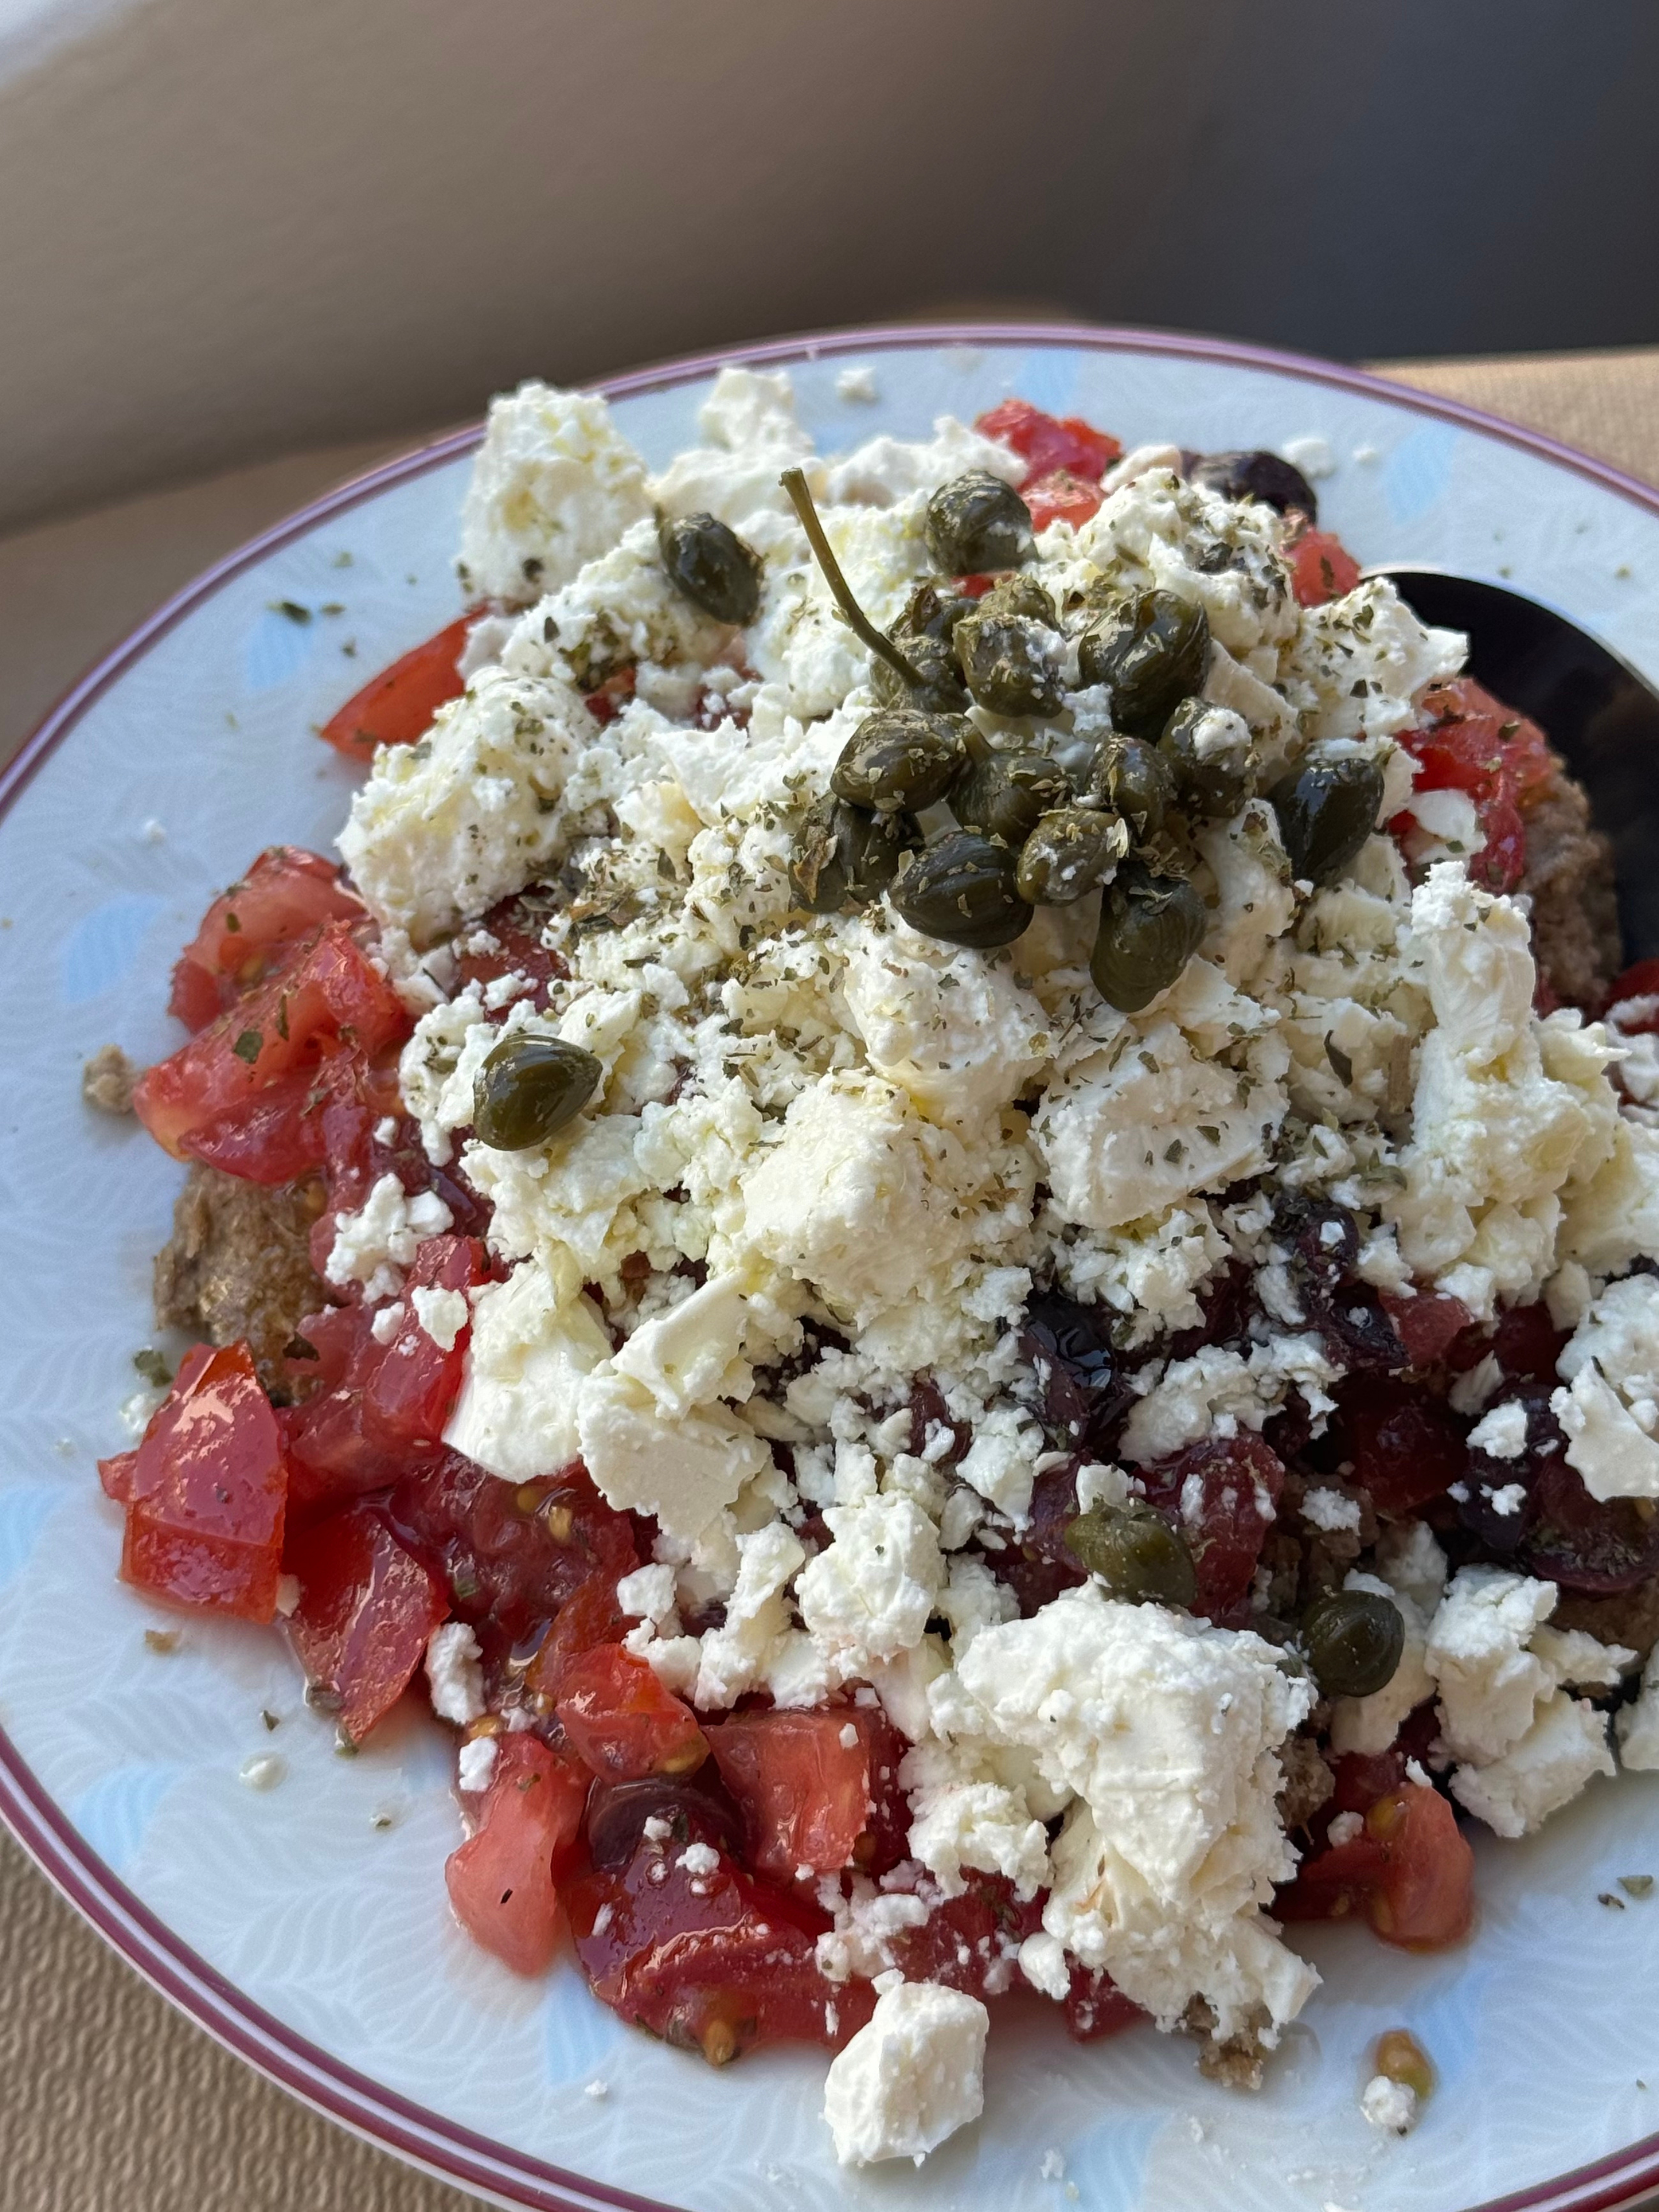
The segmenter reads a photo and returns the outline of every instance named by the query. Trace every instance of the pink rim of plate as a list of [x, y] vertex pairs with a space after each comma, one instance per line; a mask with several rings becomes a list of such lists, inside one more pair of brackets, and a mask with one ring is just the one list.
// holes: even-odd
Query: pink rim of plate
[[[655, 2201], [599, 2185], [506, 2147], [396, 2095], [287, 2028], [179, 1941], [86, 1844], [0, 1729], [0, 1817], [49, 1880], [133, 1968], [224, 2047], [329, 2118], [441, 2178], [514, 2207], [672, 2212]], [[1659, 490], [1571, 447], [1482, 411], [1330, 362], [1246, 344], [1154, 331], [1062, 325], [934, 324], [806, 335], [683, 358], [596, 383], [592, 388], [612, 398], [691, 383], [732, 362], [787, 365], [842, 354], [951, 345], [1054, 345], [1101, 352], [1176, 356], [1273, 373], [1376, 398], [1395, 407], [1474, 429], [1579, 474], [1659, 516]], [[313, 501], [208, 568], [91, 667], [48, 714], [0, 776], [0, 810], [7, 808], [91, 706], [184, 617], [228, 581], [325, 520], [465, 454], [482, 440], [480, 424], [450, 434], [380, 466]], [[1617, 2212], [1659, 2185], [1659, 2133], [1563, 2177], [1473, 2209], [1470, 2212]]]

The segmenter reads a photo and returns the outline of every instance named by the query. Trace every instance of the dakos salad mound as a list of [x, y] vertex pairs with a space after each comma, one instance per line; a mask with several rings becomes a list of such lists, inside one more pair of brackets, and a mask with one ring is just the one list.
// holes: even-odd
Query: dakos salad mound
[[[367, 769], [332, 858], [276, 847], [213, 903], [173, 973], [179, 1048], [139, 1075], [101, 1054], [86, 1081], [189, 1169], [156, 1277], [158, 1318], [194, 1345], [144, 1402], [142, 1440], [100, 1466], [125, 1517], [121, 1574], [161, 1601], [274, 1624], [350, 1745], [412, 1689], [454, 1733], [460, 1834], [444, 1875], [465, 1928], [516, 1973], [543, 1974], [567, 1945], [594, 1994], [629, 2021], [719, 2064], [777, 2038], [830, 2049], [826, 2114], [844, 2161], [921, 2154], [979, 2112], [989, 2011], [1034, 1990], [1085, 2041], [1146, 2021], [1189, 2036], [1206, 2072], [1249, 2084], [1316, 1989], [1296, 1923], [1352, 1915], [1407, 1949], [1456, 1945], [1476, 1912], [1469, 1824], [1519, 1838], [1616, 1766], [1659, 1767], [1659, 963], [1623, 974], [1607, 846], [1544, 734], [1467, 677], [1463, 639], [1428, 628], [1318, 525], [1313, 487], [1278, 455], [1138, 447], [1012, 398], [979, 419], [823, 459], [798, 423], [787, 376], [726, 368], [702, 410], [702, 443], [652, 476], [599, 398], [531, 384], [493, 406], [465, 504], [459, 567], [470, 612], [374, 680], [321, 732]], [[1433, 2056], [1389, 2038], [1364, 2102], [1379, 2127], [1411, 2125]]]

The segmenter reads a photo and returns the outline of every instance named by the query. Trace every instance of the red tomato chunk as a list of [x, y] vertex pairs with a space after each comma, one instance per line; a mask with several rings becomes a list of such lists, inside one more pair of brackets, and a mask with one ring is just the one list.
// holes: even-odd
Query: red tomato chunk
[[1087, 484], [1096, 485], [1122, 450], [1120, 441], [1078, 417], [1055, 418], [1022, 399], [1014, 397], [979, 416], [974, 427], [983, 435], [1009, 447], [1028, 464], [1021, 490], [1058, 471]]
[[294, 1644], [310, 1682], [339, 1699], [339, 1724], [353, 1742], [360, 1741], [398, 1699], [421, 1663], [428, 1638], [448, 1613], [447, 1596], [436, 1577], [398, 1542], [379, 1512], [361, 1504], [313, 1523], [289, 1542], [284, 1564], [301, 1586], [299, 1603], [289, 1624]]
[[1088, 483], [1066, 470], [1056, 470], [1026, 483], [1022, 494], [1030, 510], [1033, 530], [1041, 532], [1055, 520], [1064, 520], [1076, 528], [1092, 517], [1103, 503], [1103, 495], [1098, 484]]
[[763, 1874], [787, 1882], [803, 1868], [816, 1875], [839, 1871], [853, 1863], [855, 1848], [869, 1825], [872, 1806], [870, 1745], [859, 1709], [808, 1711], [776, 1710], [738, 1715], [709, 1730], [720, 1775], [744, 1814], [748, 1862]]
[[1362, 1912], [1379, 1937], [1400, 1948], [1436, 1950], [1462, 1941], [1472, 1925], [1474, 1857], [1449, 1802], [1432, 1789], [1408, 1784], [1370, 1805], [1362, 1832], [1346, 1844], [1331, 1846], [1303, 1866], [1291, 1886], [1279, 1894], [1273, 1911], [1285, 1920], [1333, 1919]]
[[1147, 1499], [1182, 1521], [1194, 1557], [1198, 1585], [1194, 1609], [1218, 1622], [1242, 1613], [1284, 1483], [1284, 1466], [1261, 1437], [1243, 1432], [1233, 1439], [1212, 1438], [1192, 1446], [1173, 1459], [1146, 1471]]
[[249, 1348], [241, 1343], [215, 1352], [201, 1346], [186, 1357], [166, 1402], [151, 1419], [130, 1472], [121, 1574], [130, 1583], [179, 1604], [268, 1622], [275, 1617], [286, 1504], [287, 1468], [276, 1417], [257, 1377]]
[[378, 745], [411, 744], [424, 735], [440, 707], [461, 695], [465, 686], [456, 665], [465, 647], [468, 633], [482, 610], [473, 609], [381, 671], [341, 707], [319, 732], [325, 742], [351, 759], [369, 763]]
[[647, 1660], [606, 1642], [574, 1657], [563, 1670], [556, 1706], [557, 1716], [574, 1749], [596, 1775], [609, 1781], [690, 1773], [707, 1759], [709, 1745], [691, 1709], [662, 1686]]
[[1305, 531], [1286, 551], [1293, 593], [1298, 604], [1305, 608], [1317, 607], [1352, 591], [1360, 580], [1360, 567], [1333, 534], [1313, 530]]
[[196, 935], [173, 969], [169, 1011], [193, 1030], [199, 1030], [234, 1004], [237, 998], [279, 969], [303, 942], [328, 921], [359, 922], [367, 917], [362, 903], [343, 883], [338, 867], [320, 856], [299, 848], [276, 846], [260, 854], [243, 880], [233, 885], [210, 905]]
[[1412, 1366], [1431, 1366], [1443, 1358], [1454, 1341], [1469, 1324], [1474, 1317], [1462, 1302], [1449, 1294], [1420, 1292], [1410, 1297], [1384, 1291], [1380, 1301], [1396, 1332]]
[[1017, 1962], [1020, 1944], [1042, 1926], [1042, 1899], [1020, 1901], [1006, 1877], [969, 1872], [962, 1894], [937, 1904], [924, 1924], [902, 1930], [890, 1942], [894, 1959], [908, 1979], [939, 1982], [984, 2000], [1025, 1986]]
[[[596, 1873], [571, 1885], [566, 1898], [578, 1959], [595, 1995], [626, 2020], [720, 2064], [754, 2045], [780, 2040], [805, 2040], [834, 2046], [865, 2023], [874, 2006], [867, 1983], [829, 1984], [815, 1964], [816, 1941], [832, 1923], [814, 1905], [752, 1877], [711, 1847], [690, 1853], [672, 1841], [665, 1846], [643, 1842], [623, 1871]], [[714, 1857], [713, 1870], [705, 1869], [704, 1852]]]
[[453, 1909], [471, 1937], [518, 1973], [541, 1974], [551, 1963], [558, 1942], [558, 1881], [573, 1859], [579, 1839], [589, 1779], [580, 1769], [526, 1733], [497, 1736], [497, 1757], [476, 1833], [451, 1853], [444, 1872]]
[[[1523, 807], [1554, 774], [1547, 739], [1536, 724], [1508, 708], [1470, 678], [1430, 688], [1421, 702], [1426, 726], [1401, 733], [1400, 741], [1417, 759], [1416, 790], [1456, 789], [1473, 799], [1486, 842], [1470, 860], [1470, 876], [1491, 890], [1510, 890], [1520, 881], [1527, 860]], [[1407, 809], [1392, 825], [1397, 834], [1413, 819]]]
[[461, 1386], [471, 1322], [463, 1322], [448, 1349], [434, 1338], [421, 1322], [412, 1293], [421, 1288], [464, 1293], [488, 1279], [489, 1259], [482, 1243], [469, 1237], [445, 1235], [427, 1239], [418, 1247], [404, 1286], [404, 1316], [368, 1375], [363, 1388], [363, 1424], [366, 1434], [388, 1449], [439, 1442]]

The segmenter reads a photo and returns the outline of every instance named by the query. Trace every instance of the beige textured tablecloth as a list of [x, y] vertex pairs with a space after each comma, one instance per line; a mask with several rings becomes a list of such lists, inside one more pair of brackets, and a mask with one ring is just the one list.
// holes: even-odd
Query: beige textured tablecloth
[[[303, 2108], [225, 2053], [155, 1996], [52, 1893], [8, 1838], [0, 1837], [0, 2212], [459, 2212], [469, 2199], [401, 2166]], [[196, 570], [317, 491], [378, 459], [384, 447], [359, 446], [295, 458], [0, 541], [0, 761], [88, 662]], [[1659, 350], [1544, 358], [1393, 364], [1389, 374], [1547, 431], [1659, 483]]]

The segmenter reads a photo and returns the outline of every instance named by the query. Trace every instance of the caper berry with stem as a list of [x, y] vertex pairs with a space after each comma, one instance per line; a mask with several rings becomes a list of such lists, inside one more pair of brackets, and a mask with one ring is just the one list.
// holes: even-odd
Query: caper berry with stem
[[1110, 690], [1114, 727], [1136, 736], [1155, 738], [1182, 698], [1201, 689], [1209, 659], [1209, 625], [1203, 608], [1161, 589], [1135, 594], [1084, 632], [1079, 642], [1079, 670], [1085, 684], [1105, 684]]
[[1030, 833], [1020, 854], [1016, 884], [1021, 896], [1034, 903], [1056, 905], [1071, 903], [1109, 880], [1118, 864], [1128, 854], [1132, 840], [1127, 825], [1121, 817], [1103, 811], [1073, 805], [1044, 813]]
[[1188, 478], [1230, 500], [1255, 499], [1285, 513], [1298, 508], [1311, 523], [1317, 520], [1317, 499], [1305, 476], [1291, 464], [1269, 451], [1255, 450], [1229, 452], [1198, 457], [1188, 469]]
[[1382, 1689], [1395, 1677], [1404, 1648], [1404, 1622], [1400, 1610], [1389, 1599], [1376, 1592], [1345, 1589], [1331, 1592], [1315, 1601], [1303, 1619], [1301, 1640], [1310, 1668], [1322, 1692], [1328, 1696], [1365, 1697]]
[[503, 1151], [521, 1151], [544, 1142], [580, 1113], [600, 1085], [604, 1072], [601, 1061], [592, 1054], [562, 1039], [519, 1031], [505, 1037], [487, 1054], [474, 1085], [473, 1126], [477, 1138], [487, 1146]]
[[955, 718], [903, 707], [881, 708], [860, 723], [842, 750], [831, 778], [832, 791], [848, 802], [882, 813], [921, 810], [944, 798], [969, 763], [969, 753], [963, 724]]
[[668, 577], [683, 595], [717, 621], [744, 627], [754, 620], [760, 604], [763, 558], [724, 522], [704, 511], [687, 516], [661, 519], [659, 525], [659, 548]]
[[1194, 886], [1183, 878], [1157, 875], [1133, 858], [1121, 865], [1103, 897], [1099, 930], [1091, 963], [1091, 975], [1105, 1000], [1123, 1012], [1139, 1012], [1177, 980], [1205, 936], [1208, 917], [1204, 902]]
[[964, 828], [976, 830], [1016, 848], [1022, 844], [1044, 814], [1065, 805], [1072, 796], [1069, 781], [1051, 755], [1023, 747], [1013, 751], [987, 751], [975, 761], [954, 787], [950, 798], [951, 808]]
[[1087, 803], [1108, 808], [1127, 821], [1137, 840], [1144, 841], [1161, 830], [1166, 811], [1176, 801], [1176, 787], [1170, 763], [1152, 746], [1141, 740], [1113, 732], [1099, 741], [1085, 773], [1073, 777], [1079, 796]]
[[907, 681], [886, 661], [877, 657], [872, 661], [871, 686], [878, 700], [884, 704], [910, 704], [930, 713], [957, 713], [969, 705], [969, 695], [963, 681], [954, 645], [955, 627], [975, 610], [975, 602], [960, 595], [943, 593], [931, 582], [920, 585], [889, 635], [915, 673], [915, 681]]
[[1159, 752], [1170, 762], [1180, 801], [1190, 812], [1215, 817], [1232, 817], [1253, 793], [1256, 763], [1249, 726], [1235, 711], [1191, 696], [1176, 708], [1159, 741]]
[[1355, 754], [1320, 760], [1307, 760], [1280, 780], [1267, 794], [1278, 823], [1279, 840], [1290, 859], [1293, 877], [1322, 886], [1334, 881], [1358, 853], [1375, 827], [1383, 793], [1383, 773], [1375, 762]]
[[880, 814], [860, 809], [830, 793], [810, 807], [795, 834], [789, 865], [789, 880], [794, 897], [809, 911], [828, 914], [868, 904], [888, 889], [905, 854], [920, 848], [923, 839], [915, 819], [902, 812]]
[[893, 908], [914, 929], [944, 941], [975, 949], [990, 949], [1011, 943], [1023, 933], [1032, 919], [1032, 908], [1017, 893], [1015, 854], [1005, 844], [971, 831], [957, 830], [939, 836], [899, 874], [890, 896]]
[[1030, 509], [1009, 485], [984, 470], [975, 470], [950, 481], [933, 492], [927, 507], [924, 532], [930, 554], [939, 569], [950, 574], [979, 574], [1014, 568], [1033, 556], [1035, 548]]
[[1066, 1546], [1083, 1567], [1103, 1583], [1111, 1596], [1131, 1602], [1152, 1602], [1176, 1607], [1190, 1607], [1196, 1594], [1196, 1574], [1191, 1551], [1181, 1533], [1148, 1505], [1133, 1504], [1122, 1508], [1093, 1506], [1069, 1523], [1063, 1536]]

